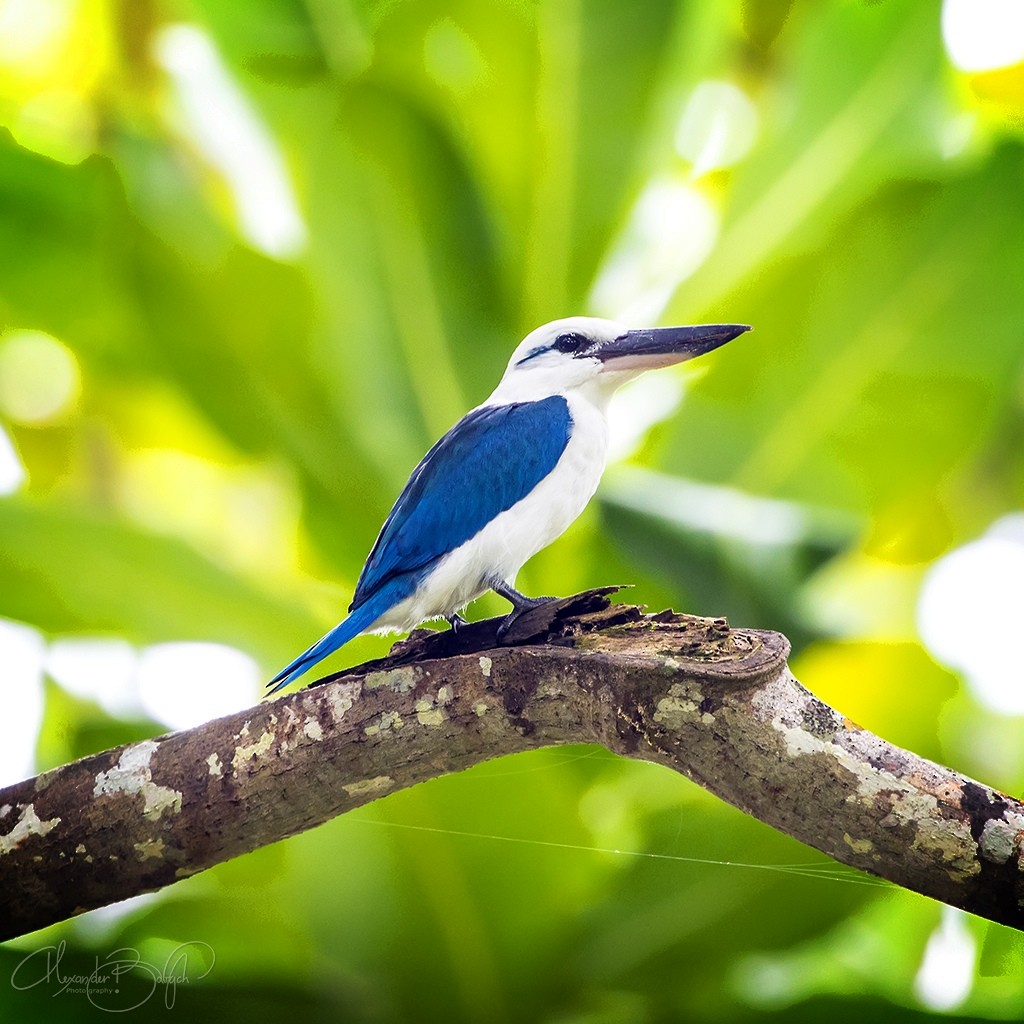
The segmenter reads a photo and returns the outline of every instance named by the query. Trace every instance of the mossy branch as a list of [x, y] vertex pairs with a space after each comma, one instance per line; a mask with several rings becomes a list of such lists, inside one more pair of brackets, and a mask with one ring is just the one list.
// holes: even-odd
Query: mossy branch
[[793, 679], [786, 665], [789, 643], [778, 633], [728, 628], [725, 622], [667, 613], [646, 617], [634, 606], [610, 605], [606, 588], [554, 602], [523, 616], [499, 646], [493, 619], [453, 633], [416, 634], [382, 660], [203, 726], [99, 753], [0, 791], [0, 939], [6, 939], [99, 906], [157, 889], [263, 845], [285, 838], [390, 792], [505, 754], [554, 744], [596, 742], [621, 755], [661, 763], [687, 776], [741, 809], [842, 862], [992, 920], [1024, 929], [1024, 804], [886, 742], [822, 703]]

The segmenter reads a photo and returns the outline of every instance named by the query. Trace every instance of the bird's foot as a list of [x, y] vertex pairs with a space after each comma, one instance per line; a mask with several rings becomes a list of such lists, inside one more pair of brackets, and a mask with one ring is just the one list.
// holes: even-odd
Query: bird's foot
[[536, 608], [555, 600], [559, 599], [554, 596], [550, 596], [528, 597], [524, 595], [519, 595], [519, 600], [516, 604], [514, 610], [517, 614], [521, 614], [526, 611]]
[[513, 609], [505, 618], [499, 626], [496, 632], [496, 638], [500, 641], [505, 637], [512, 626], [523, 614], [556, 599], [550, 596], [536, 597], [529, 597], [518, 592], [504, 581], [496, 581], [492, 586], [495, 592], [513, 604]]
[[529, 597], [517, 591], [504, 580], [496, 580], [491, 585], [493, 590], [512, 604], [514, 610], [510, 615], [516, 617], [529, 609], [538, 607], [557, 598], [548, 596], [542, 597]]
[[458, 633], [460, 629], [468, 624], [467, 620], [457, 612], [455, 612], [445, 617], [450, 625], [453, 632]]
[[500, 623], [496, 631], [496, 639], [500, 641], [504, 639], [511, 627], [526, 613], [547, 603], [558, 599], [554, 597], [540, 597], [536, 598], [528, 598], [526, 603], [513, 609]]

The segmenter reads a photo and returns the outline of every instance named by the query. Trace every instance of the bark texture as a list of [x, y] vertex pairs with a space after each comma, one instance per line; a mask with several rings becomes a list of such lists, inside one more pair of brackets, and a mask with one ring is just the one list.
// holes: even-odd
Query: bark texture
[[845, 863], [992, 920], [1024, 929], [1024, 804], [884, 741], [825, 705], [794, 680], [787, 669], [788, 641], [778, 633], [730, 628], [725, 622], [667, 613], [646, 617], [634, 606], [610, 605], [607, 588], [544, 605], [522, 617], [499, 645], [493, 619], [452, 633], [416, 634], [383, 659], [201, 727], [105, 751], [0, 791], [0, 939], [6, 939], [99, 906], [163, 886], [265, 844], [284, 838], [395, 790], [505, 754], [552, 744], [595, 742], [625, 756], [654, 761], [679, 771], [741, 809]]

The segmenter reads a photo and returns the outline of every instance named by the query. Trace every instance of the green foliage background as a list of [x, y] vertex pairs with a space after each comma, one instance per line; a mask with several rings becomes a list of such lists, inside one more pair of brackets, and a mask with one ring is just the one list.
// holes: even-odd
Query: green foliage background
[[[806, 684], [864, 726], [1014, 793], [1024, 788], [1019, 720], [988, 712], [919, 645], [913, 606], [926, 567], [1024, 500], [1024, 141], [1024, 67], [966, 76], [948, 62], [932, 0], [645, 0], [637, 5], [605, 0], [83, 0], [65, 5], [67, 28], [47, 60], [0, 72], [0, 325], [49, 332], [73, 350], [83, 381], [76, 409], [50, 426], [2, 422], [29, 473], [27, 485], [0, 501], [0, 614], [55, 635], [115, 635], [139, 644], [205, 638], [239, 646], [272, 672], [340, 617], [377, 528], [418, 456], [464, 411], [489, 393], [517, 339], [542, 321], [594, 309], [594, 282], [628, 235], [635, 203], [653, 181], [689, 182], [718, 213], [721, 228], [701, 265], [674, 285], [661, 322], [743, 321], [757, 328], [687, 379], [685, 400], [609, 478], [584, 518], [519, 577], [527, 593], [632, 581], [638, 600], [786, 631], [795, 641], [794, 669]], [[81, 997], [8, 989], [4, 974], [32, 947], [66, 939], [69, 965], [129, 944], [155, 960], [180, 941], [200, 939], [216, 950], [215, 970], [179, 994], [175, 1009], [198, 1021], [299, 1013], [308, 1020], [560, 1022], [914, 1020], [928, 1016], [913, 983], [941, 911], [931, 901], [864, 882], [662, 770], [582, 747], [511, 758], [420, 787], [197, 877], [106, 925], [71, 923], [0, 949], [0, 1001], [15, 1019], [105, 1019]], [[245, 242], [228, 184], [171, 114], [170, 85], [152, 50], [161, 27], [182, 21], [202, 29], [280, 150], [309, 236], [299, 254], [279, 261]], [[761, 123], [754, 148], [736, 165], [695, 178], [675, 145], [676, 123], [696, 85], [707, 78], [733, 81], [752, 99]], [[676, 515], [686, 481], [794, 502], [799, 527], [774, 540], [742, 538]], [[39, 768], [159, 730], [155, 723], [120, 720], [48, 683]], [[979, 952], [965, 1019], [1024, 1018], [1024, 948], [1010, 931], [968, 919]], [[32, 120], [26, 105], [53, 87], [72, 99], [68, 118]], [[380, 653], [381, 640], [358, 640], [334, 666]]]

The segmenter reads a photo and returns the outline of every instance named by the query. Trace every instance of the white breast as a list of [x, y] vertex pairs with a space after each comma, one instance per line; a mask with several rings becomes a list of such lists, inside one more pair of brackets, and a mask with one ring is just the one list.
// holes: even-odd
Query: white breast
[[604, 404], [576, 392], [565, 395], [573, 424], [569, 442], [554, 469], [530, 494], [495, 518], [475, 536], [444, 557], [420, 585], [416, 593], [387, 612], [372, 628], [380, 630], [408, 630], [428, 619], [450, 615], [490, 589], [493, 580], [503, 580], [513, 584], [519, 570], [529, 558], [558, 537], [579, 516], [597, 489], [607, 459], [608, 433]]

